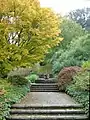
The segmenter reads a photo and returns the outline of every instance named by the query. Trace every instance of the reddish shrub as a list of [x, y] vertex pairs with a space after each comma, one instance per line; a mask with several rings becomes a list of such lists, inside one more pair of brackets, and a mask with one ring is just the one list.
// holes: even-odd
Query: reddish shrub
[[77, 66], [69, 66], [71, 67], [66, 67], [62, 69], [59, 73], [58, 78], [58, 85], [60, 89], [65, 89], [65, 88], [72, 80], [74, 75], [81, 70], [81, 68]]

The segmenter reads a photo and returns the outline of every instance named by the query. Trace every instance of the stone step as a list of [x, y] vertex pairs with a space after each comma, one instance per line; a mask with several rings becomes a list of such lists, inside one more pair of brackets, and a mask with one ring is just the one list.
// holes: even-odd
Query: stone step
[[30, 87], [37, 88], [58, 88], [58, 86], [32, 86]]
[[85, 113], [83, 109], [83, 106], [80, 104], [69, 104], [63, 105], [63, 104], [58, 106], [58, 104], [56, 105], [48, 105], [46, 104], [42, 105], [38, 104], [34, 105], [16, 104], [14, 105], [12, 105], [10, 113], [10, 117], [7, 118], [7, 120], [88, 120], [88, 118]]
[[52, 115], [57, 114], [72, 114], [70, 115], [75, 114], [85, 114], [85, 111], [81, 109], [11, 109], [10, 114], [54, 114]]
[[56, 83], [56, 81], [51, 79], [51, 80], [39, 79], [40, 80], [36, 80], [35, 83], [45, 83], [43, 84], [48, 83]]
[[53, 89], [51, 90], [55, 89], [58, 89], [58, 87], [35, 87], [31, 86], [31, 89]]
[[31, 86], [31, 88], [59, 88], [56, 86]]
[[59, 91], [59, 89], [54, 89], [46, 88], [48, 89], [41, 88], [43, 89], [37, 88], [32, 88], [31, 91], [52, 91], [50, 92], [55, 91]]
[[57, 88], [31, 88], [31, 90], [60, 90]]
[[57, 89], [31, 89], [31, 91], [52, 91], [50, 92], [55, 91], [60, 91]]
[[51, 87], [45, 87], [47, 88], [43, 87], [32, 87], [29, 89], [33, 89], [38, 90], [36, 89], [43, 90], [43, 89], [46, 90], [44, 89], [53, 90], [58, 90], [58, 87], [53, 87], [55, 88]]
[[45, 84], [39, 83], [35, 84], [37, 83], [31, 83], [31, 85], [36, 86], [58, 86], [57, 83], [51, 83]]
[[32, 105], [27, 104], [29, 105], [25, 104], [27, 105], [23, 104], [15, 104], [10, 107], [13, 109], [83, 109], [83, 106], [80, 104], [65, 104], [64, 106], [64, 104], [57, 106], [59, 105], [44, 105], [46, 104], [42, 105], [38, 104], [34, 105], [30, 104]]
[[81, 115], [83, 116], [79, 115], [51, 115], [53, 116], [49, 115], [45, 114], [47, 115], [19, 115], [15, 114], [6, 119], [9, 120], [87, 120], [87, 116], [85, 115]]
[[56, 90], [60, 91], [59, 90], [58, 88], [31, 88], [31, 92], [33, 90], [39, 90], [43, 91], [48, 90], [52, 91]]
[[42, 89], [36, 89], [38, 90], [33, 89], [33, 91], [31, 88], [30, 92], [59, 92], [61, 91], [57, 90], [52, 89], [54, 90], [50, 89], [44, 89], [40, 90]]
[[43, 89], [56, 89], [57, 88], [58, 90], [58, 87], [48, 87], [50, 86], [46, 87], [41, 86], [43, 87], [37, 86], [38, 87], [34, 86], [35, 87], [31, 86], [30, 88], [36, 89], [34, 88]]

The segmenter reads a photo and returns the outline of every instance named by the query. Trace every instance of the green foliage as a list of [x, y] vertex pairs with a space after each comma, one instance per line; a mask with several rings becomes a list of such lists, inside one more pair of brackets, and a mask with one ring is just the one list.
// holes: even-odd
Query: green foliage
[[23, 68], [20, 67], [15, 69], [14, 70], [9, 72], [7, 76], [7, 77], [12, 76], [19, 75], [20, 76], [24, 76], [24, 77], [30, 74], [31, 70], [32, 69], [27, 67]]
[[74, 77], [73, 79], [75, 84], [73, 85], [77, 88], [75, 89], [86, 91], [84, 90], [89, 90], [90, 88], [90, 84], [89, 83], [90, 77], [89, 79], [90, 75], [89, 77], [89, 72], [84, 70], [80, 72], [75, 76]]
[[8, 81], [12, 83], [10, 84], [17, 85], [25, 85], [29, 82], [28, 81], [25, 77], [17, 75], [13, 75], [15, 76], [10, 76], [8, 77]]
[[0, 77], [6, 77], [8, 72], [12, 69], [12, 68], [11, 64], [7, 61], [0, 61]]
[[[87, 56], [88, 52], [90, 51], [88, 51], [89, 49], [89, 38], [87, 43], [87, 40], [86, 41], [86, 43], [85, 43], [85, 39], [86, 39], [85, 36], [83, 36], [87, 34], [88, 33], [84, 30], [83, 30], [81, 26], [75, 22], [71, 20], [65, 18], [61, 18], [63, 19], [63, 21], [60, 26], [61, 26], [61, 34], [64, 39], [63, 38], [63, 42], [62, 40], [59, 45], [51, 49], [49, 55], [48, 53], [46, 57], [45, 61], [46, 60], [50, 63], [52, 64], [53, 70], [54, 73], [58, 73], [63, 67], [74, 66], [80, 66], [84, 58], [86, 57], [87, 60], [88, 58], [88, 54]], [[84, 52], [84, 47], [83, 47], [79, 44], [81, 44], [84, 43], [86, 44], [87, 44], [88, 48], [87, 49], [87, 53], [85, 50]], [[83, 54], [85, 55], [86, 53], [86, 56], [83, 58], [82, 58]], [[80, 40], [81, 38], [82, 40], [82, 41]], [[78, 58], [76, 57], [77, 55], [78, 57]], [[79, 60], [77, 59], [81, 59]], [[82, 61], [81, 60], [82, 59]]]
[[89, 113], [89, 95], [90, 85], [89, 81], [90, 83], [90, 78], [89, 71], [88, 71], [84, 69], [84, 70], [81, 71], [76, 74], [73, 78], [73, 82], [69, 85], [67, 86], [66, 91], [69, 95], [70, 95], [77, 101], [82, 104], [85, 108], [86, 113], [90, 114]]
[[51, 64], [47, 64], [47, 62], [44, 66], [40, 66], [39, 73], [40, 75], [40, 73], [43, 74], [51, 74], [52, 72], [52, 65]]
[[69, 45], [73, 38], [76, 38], [83, 35], [84, 33], [85, 35], [85, 32], [80, 25], [75, 22], [76, 21], [69, 20], [65, 18], [63, 18], [63, 21], [60, 27], [61, 29], [61, 34], [64, 39], [64, 40], [60, 42], [60, 47], [59, 45], [60, 48], [58, 49], [62, 48], [63, 49], [67, 49]]
[[54, 53], [58, 56], [54, 59], [53, 64], [53, 69], [54, 73], [56, 73], [60, 71], [63, 67], [72, 66], [81, 66], [84, 61], [86, 61], [90, 60], [90, 35], [88, 34], [86, 35], [85, 35], [76, 39], [71, 42], [69, 47], [68, 48], [68, 49], [63, 52], [62, 51], [62, 55], [59, 51], [58, 53], [60, 53], [60, 55], [56, 53]]
[[83, 63], [82, 68], [90, 70], [90, 61], [87, 61]]
[[87, 91], [80, 91], [76, 89], [74, 85], [69, 85], [66, 90], [67, 93], [75, 99], [75, 100], [83, 105], [85, 109], [85, 111], [89, 116], [89, 92]]
[[39, 76], [35, 74], [31, 74], [25, 78], [27, 79], [27, 80], [32, 83], [36, 83], [35, 82], [39, 77]]
[[9, 113], [9, 110], [11, 109], [9, 109], [11, 105], [17, 102], [28, 93], [26, 92], [29, 92], [29, 86], [25, 85], [19, 86], [14, 86], [9, 82], [8, 82], [6, 78], [6, 80], [4, 79], [0, 79], [0, 88], [3, 88], [5, 92], [4, 93], [3, 95], [0, 95], [0, 120], [5, 120], [5, 115], [6, 117]]

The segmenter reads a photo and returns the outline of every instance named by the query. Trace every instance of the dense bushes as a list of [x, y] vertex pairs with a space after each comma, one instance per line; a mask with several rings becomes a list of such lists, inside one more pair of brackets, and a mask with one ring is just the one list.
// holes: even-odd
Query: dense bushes
[[65, 67], [74, 66], [81, 66], [81, 64], [85, 61], [89, 60], [90, 58], [90, 36], [87, 31], [84, 30], [80, 25], [75, 22], [71, 20], [69, 20], [65, 18], [63, 18], [63, 21], [61, 25], [61, 30], [62, 30], [61, 34], [64, 39], [65, 40], [61, 41], [59, 45], [50, 50], [50, 53], [46, 56], [46, 60], [51, 63], [52, 63], [52, 67], [53, 73], [58, 74], [59, 71]]
[[76, 89], [73, 85], [69, 85], [66, 90], [67, 93], [71, 96], [78, 102], [82, 104], [84, 106], [85, 110], [86, 113], [89, 114], [89, 92], [87, 91], [80, 91]]
[[26, 76], [30, 74], [32, 70], [30, 69], [32, 68], [26, 68], [28, 67], [24, 68], [23, 68], [19, 67], [21, 68], [17, 68], [13, 70], [8, 73], [8, 77], [11, 76], [16, 76], [17, 75], [22, 76]]
[[9, 114], [9, 107], [14, 103], [18, 102], [22, 97], [26, 95], [26, 94], [29, 90], [29, 86], [27, 85], [21, 85], [23, 86], [19, 85], [19, 86], [14, 85], [14, 86], [9, 82], [8, 82], [6, 78], [6, 80], [2, 79], [0, 79], [0, 87], [4, 93], [5, 94], [0, 95], [0, 120], [6, 120], [3, 118]]
[[31, 83], [35, 83], [35, 82], [38, 78], [39, 76], [35, 74], [31, 74], [27, 76], [26, 79]]
[[66, 92], [70, 95], [77, 101], [82, 104], [85, 108], [86, 113], [90, 114], [89, 113], [89, 97], [90, 83], [89, 84], [90, 78], [90, 71], [87, 71], [87, 69], [90, 69], [89, 64], [86, 63], [90, 63], [88, 61], [86, 62], [81, 66], [83, 66], [82, 71], [78, 72], [73, 78], [72, 84], [69, 84], [66, 89]]
[[56, 60], [54, 60], [52, 64], [53, 64], [53, 72], [56, 73], [60, 71], [63, 67], [74, 66], [81, 66], [84, 61], [90, 60], [90, 34], [87, 34], [87, 35], [80, 37], [74, 40], [70, 43], [70, 45], [67, 50], [63, 51], [62, 53], [62, 55], [59, 51], [60, 55], [58, 54], [56, 58]]
[[74, 75], [79, 71], [81, 70], [81, 68], [77, 66], [73, 66], [69, 67], [66, 67], [61, 70], [58, 76], [58, 84], [60, 88], [65, 89], [68, 84], [70, 84], [71, 80], [72, 80]]
[[28, 81], [25, 77], [17, 75], [13, 75], [15, 76], [9, 76], [8, 81], [10, 82], [14, 85], [25, 85], [29, 82]]
[[78, 73], [76, 73], [78, 74], [73, 77], [74, 84], [74, 87], [78, 90], [89, 91], [89, 86], [90, 88], [89, 84], [90, 86], [89, 82], [90, 78], [89, 74], [90, 74], [88, 71], [82, 70], [84, 71], [82, 71]]

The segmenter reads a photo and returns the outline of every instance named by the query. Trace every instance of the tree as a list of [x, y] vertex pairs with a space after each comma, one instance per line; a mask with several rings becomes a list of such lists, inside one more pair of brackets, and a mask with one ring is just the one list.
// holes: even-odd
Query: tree
[[73, 38], [76, 38], [83, 35], [84, 33], [85, 35], [85, 31], [81, 28], [83, 27], [75, 22], [76, 21], [65, 19], [67, 18], [62, 18], [63, 20], [62, 24], [60, 26], [61, 32], [62, 30], [61, 35], [64, 39], [62, 42], [60, 42], [59, 50], [60, 48], [64, 49], [67, 49], [71, 42]]
[[81, 25], [81, 26], [87, 30], [90, 30], [90, 8], [84, 8], [82, 9], [78, 9], [70, 12], [68, 16], [69, 18], [75, 21]]
[[60, 33], [59, 26], [59, 21], [57, 15], [52, 12], [51, 9], [47, 8], [41, 8], [38, 0], [0, 0], [0, 70], [1, 74], [6, 74], [7, 72], [15, 67], [20, 66], [31, 66], [35, 63], [42, 60], [50, 48], [57, 45], [62, 39], [63, 38], [58, 37]]
[[60, 54], [59, 52], [57, 59], [54, 59], [53, 64], [53, 71], [57, 73], [58, 72], [63, 68], [65, 67], [74, 66], [81, 66], [83, 62], [88, 61], [90, 60], [90, 34], [85, 34], [87, 35], [84, 35], [80, 37], [76, 38], [78, 39], [73, 39], [69, 46], [67, 50], [64, 51]]
[[[84, 35], [85, 34], [85, 30], [82, 29], [82, 26], [81, 26], [74, 21], [66, 19], [67, 18], [62, 18], [62, 22], [63, 21], [60, 26], [61, 32], [61, 36], [64, 38], [63, 41], [62, 41], [57, 45], [59, 46], [56, 46], [53, 48], [48, 51], [50, 51], [49, 54], [48, 53], [45, 59], [45, 61], [53, 63], [53, 62], [57, 61], [57, 59], [65, 52], [63, 51], [67, 51], [68, 47], [69, 47], [71, 42], [73, 39], [74, 37], [75, 42], [77, 38]], [[58, 67], [60, 66], [58, 65], [57, 65]]]

